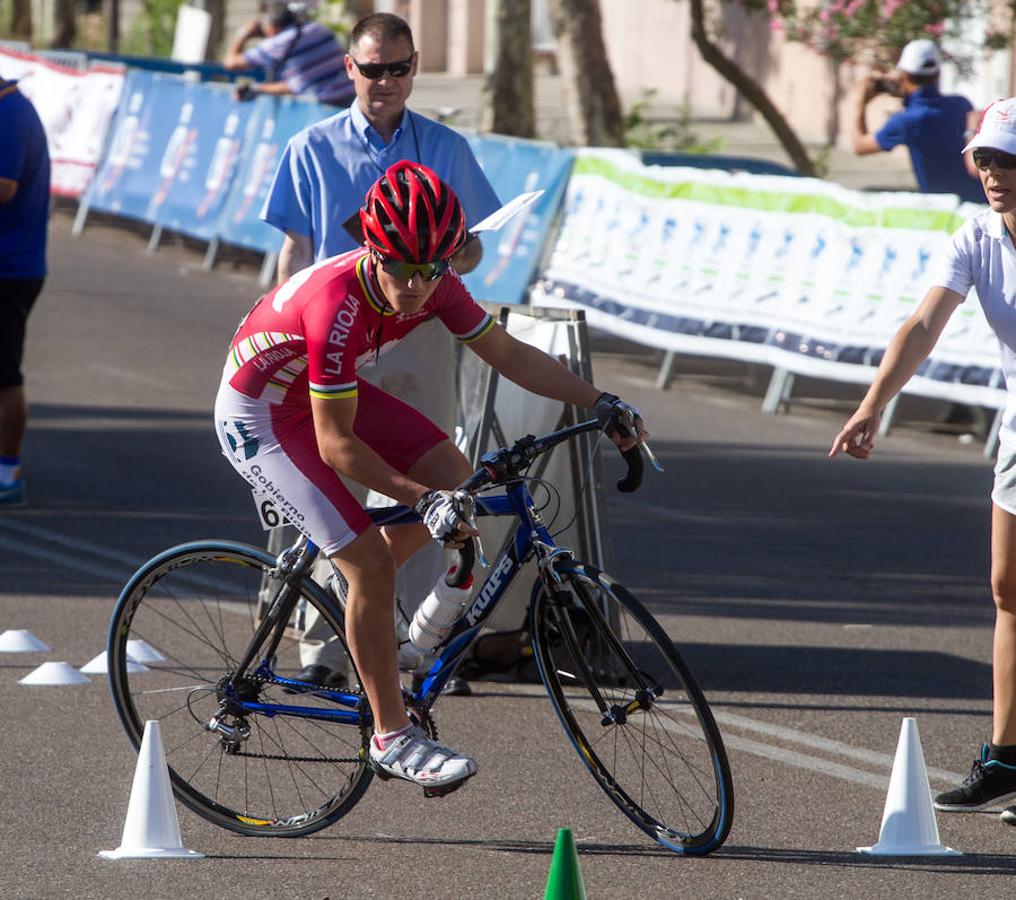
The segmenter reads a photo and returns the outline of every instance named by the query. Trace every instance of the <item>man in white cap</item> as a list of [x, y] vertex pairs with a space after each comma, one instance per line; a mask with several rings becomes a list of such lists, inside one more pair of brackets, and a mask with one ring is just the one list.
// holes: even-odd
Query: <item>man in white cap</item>
[[[939, 92], [940, 54], [934, 41], [919, 38], [903, 47], [895, 76], [889, 78], [870, 76], [860, 83], [856, 106], [853, 147], [856, 154], [865, 155], [888, 151], [902, 144], [908, 147], [915, 176], [921, 191], [927, 193], [953, 193], [967, 201], [984, 203], [983, 189], [961, 152], [977, 123], [977, 117], [969, 100], [959, 95], [943, 95]], [[866, 122], [866, 106], [878, 93], [890, 93], [902, 99], [904, 108], [889, 117], [881, 129], [873, 134], [869, 133]]]

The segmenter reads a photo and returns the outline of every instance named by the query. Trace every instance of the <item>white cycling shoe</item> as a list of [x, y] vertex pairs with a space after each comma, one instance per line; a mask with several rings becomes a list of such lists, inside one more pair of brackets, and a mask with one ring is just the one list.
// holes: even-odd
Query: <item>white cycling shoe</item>
[[423, 787], [426, 796], [440, 796], [456, 789], [477, 772], [477, 766], [472, 758], [459, 754], [429, 738], [420, 726], [414, 726], [391, 741], [385, 749], [381, 750], [373, 736], [370, 742], [369, 753], [373, 769], [383, 779], [397, 778], [410, 781]]

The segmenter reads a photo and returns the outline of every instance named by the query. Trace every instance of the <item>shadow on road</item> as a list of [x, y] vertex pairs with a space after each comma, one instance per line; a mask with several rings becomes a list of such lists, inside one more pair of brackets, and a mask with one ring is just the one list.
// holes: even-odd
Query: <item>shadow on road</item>
[[813, 851], [804, 849], [758, 848], [728, 845], [715, 852], [712, 858], [782, 863], [794, 865], [903, 870], [913, 872], [929, 872], [980, 875], [1016, 874], [1016, 856], [971, 853], [960, 856], [925, 857], [875, 857], [852, 852]]

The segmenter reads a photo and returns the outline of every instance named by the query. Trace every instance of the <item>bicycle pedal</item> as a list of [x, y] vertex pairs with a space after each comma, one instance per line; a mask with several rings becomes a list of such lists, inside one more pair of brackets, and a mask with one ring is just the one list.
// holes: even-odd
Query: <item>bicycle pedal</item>
[[428, 798], [442, 797], [457, 790], [465, 784], [473, 775], [471, 774], [458, 781], [447, 785], [423, 788], [424, 796]]

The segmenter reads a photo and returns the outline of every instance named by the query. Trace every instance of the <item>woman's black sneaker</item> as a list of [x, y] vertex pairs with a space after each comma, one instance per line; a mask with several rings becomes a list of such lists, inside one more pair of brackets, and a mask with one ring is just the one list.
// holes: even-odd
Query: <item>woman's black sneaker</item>
[[958, 788], [939, 794], [934, 801], [935, 808], [941, 811], [954, 812], [974, 812], [1016, 798], [1016, 766], [1006, 764], [999, 761], [987, 759], [987, 745], [983, 745], [980, 757], [974, 761], [970, 774]]

